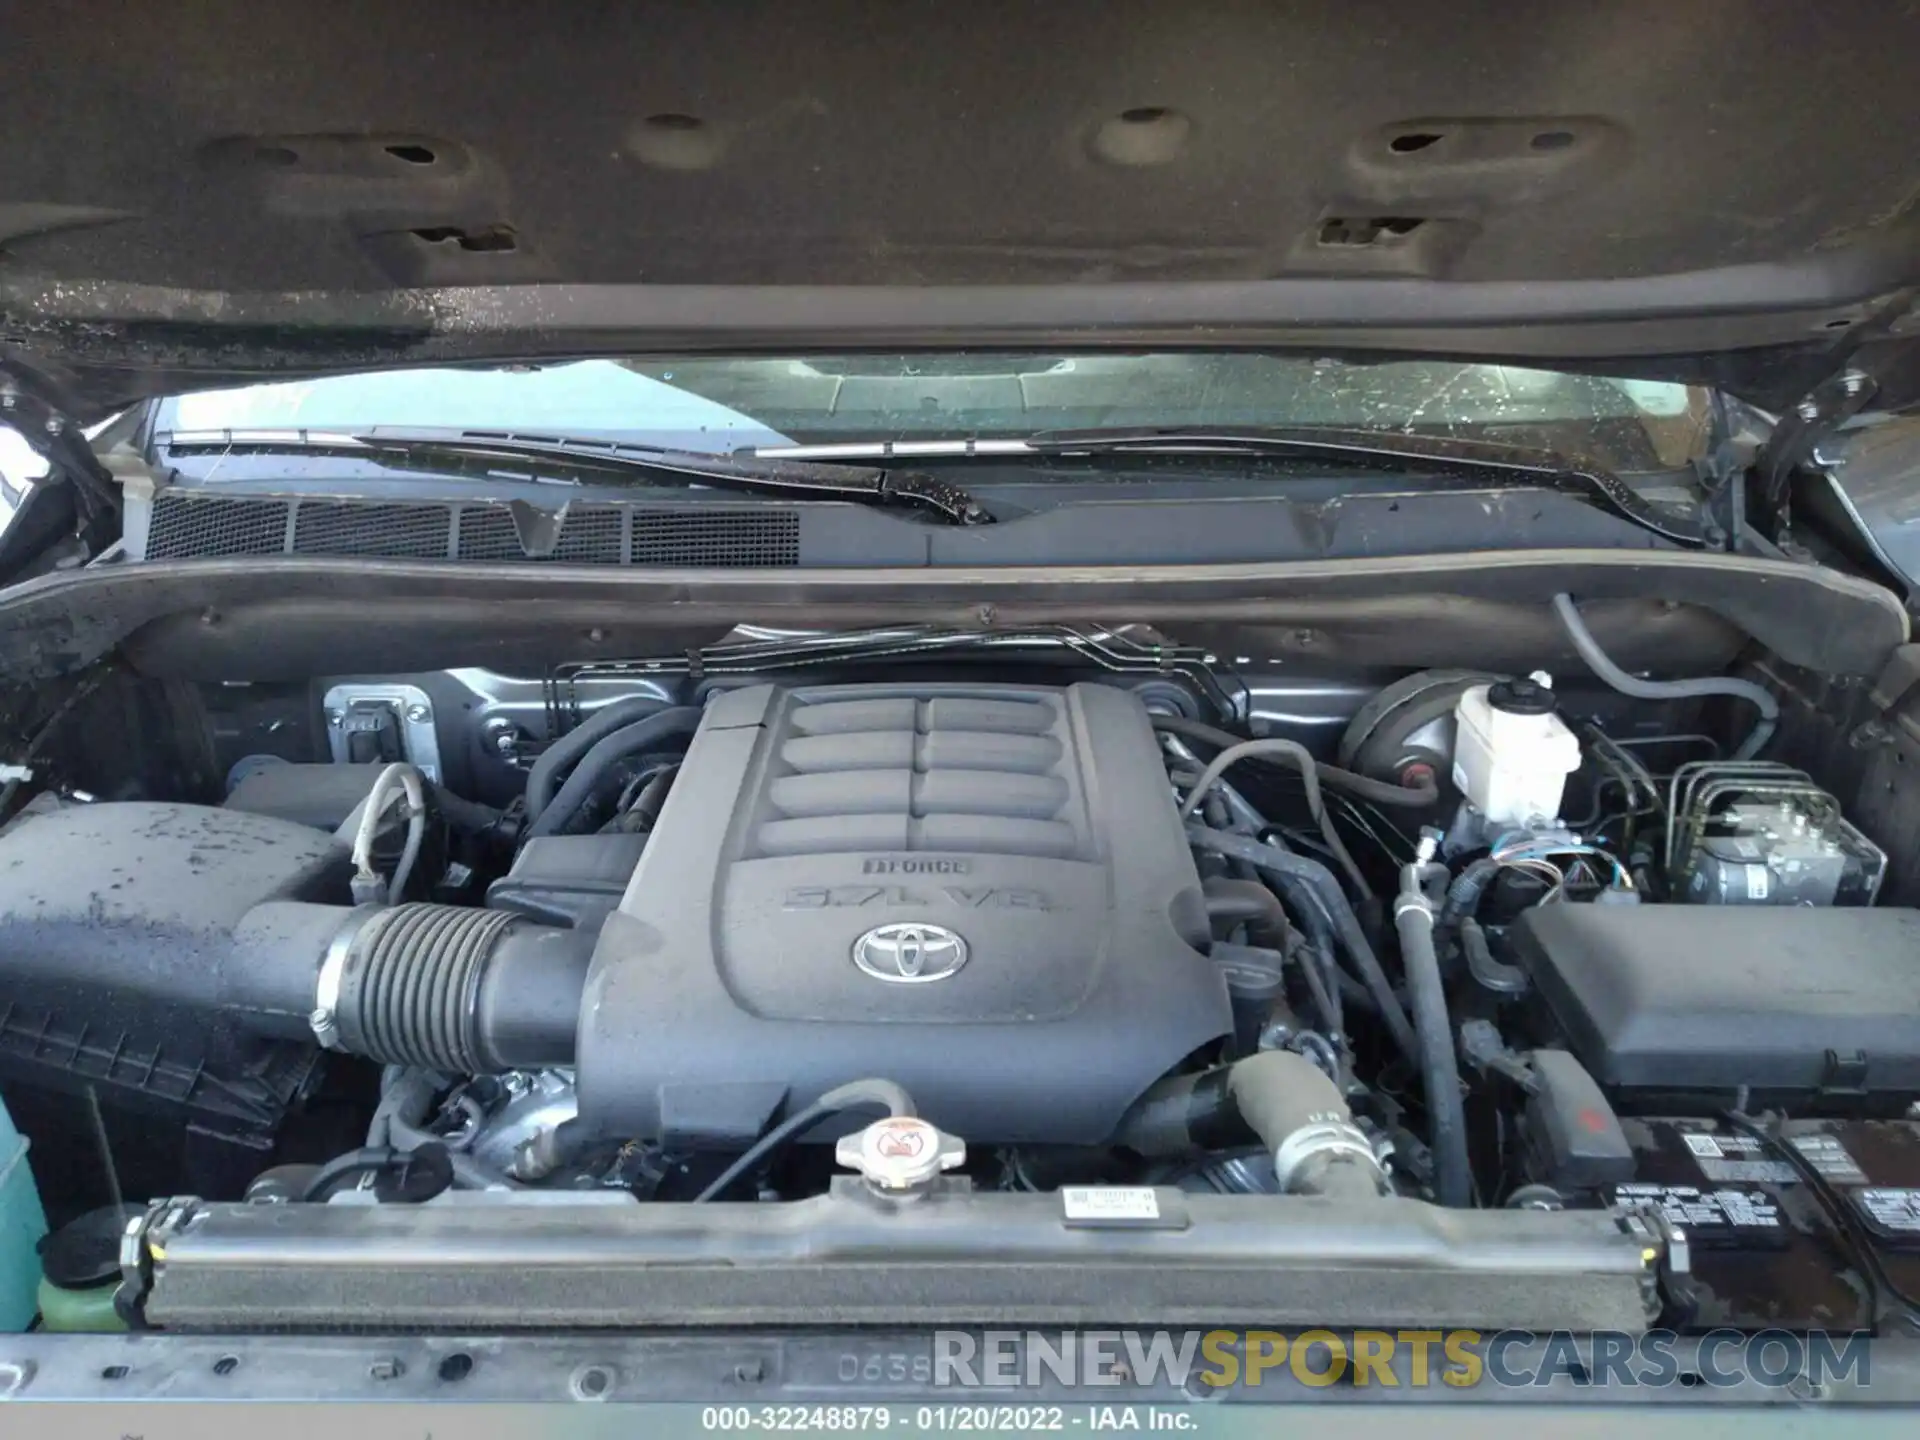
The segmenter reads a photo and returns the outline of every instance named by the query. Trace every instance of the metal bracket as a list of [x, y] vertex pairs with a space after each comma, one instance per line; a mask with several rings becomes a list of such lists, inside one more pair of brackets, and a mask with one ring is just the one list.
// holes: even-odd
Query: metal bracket
[[1691, 1277], [1691, 1243], [1688, 1232], [1655, 1205], [1632, 1207], [1627, 1214], [1656, 1241], [1660, 1252], [1660, 1263], [1666, 1275], [1672, 1279], [1686, 1280]]
[[1787, 531], [1790, 523], [1790, 475], [1814, 456], [1820, 442], [1833, 433], [1868, 404], [1878, 392], [1877, 382], [1863, 370], [1850, 368], [1821, 382], [1775, 426], [1757, 460], [1763, 513], [1771, 521], [1776, 539]]
[[405, 758], [430, 781], [441, 781], [441, 766], [432, 700], [424, 690], [410, 684], [348, 683], [331, 687], [322, 699], [328, 727], [330, 752], [335, 763], [349, 762], [349, 736], [355, 716], [381, 709], [392, 711], [398, 726]]
[[1853, 749], [1867, 749], [1892, 743], [1897, 737], [1897, 732], [1889, 717], [1892, 711], [1920, 685], [1920, 644], [1906, 644], [1896, 648], [1869, 692], [1868, 699], [1873, 708], [1871, 715], [1849, 733], [1848, 742]]
[[1700, 508], [1703, 534], [1711, 546], [1737, 554], [1763, 543], [1748, 524], [1745, 458], [1733, 437], [1732, 405], [1725, 396], [1715, 391], [1709, 398], [1712, 419], [1711, 440], [1705, 452], [1690, 462], [1697, 484], [1707, 497]]
[[1646, 1268], [1643, 1285], [1649, 1320], [1671, 1304], [1692, 1312], [1697, 1308], [1696, 1291], [1692, 1275], [1692, 1244], [1688, 1231], [1652, 1204], [1635, 1204], [1627, 1206], [1619, 1219], [1625, 1232], [1643, 1241]]
[[1711, 454], [1694, 461], [1695, 474], [1707, 496], [1701, 507], [1703, 533], [1712, 547], [1734, 553], [1739, 552], [1746, 523], [1746, 490], [1736, 474], [1727, 474], [1727, 460], [1719, 455]]
[[48, 461], [53, 473], [74, 486], [82, 527], [100, 514], [119, 511], [120, 497], [112, 475], [96, 456], [82, 428], [67, 417], [40, 376], [14, 362], [0, 361], [0, 422], [16, 430], [28, 445]]
[[1908, 289], [1895, 295], [1871, 316], [1849, 330], [1841, 344], [1819, 359], [1826, 373], [1776, 424], [1754, 464], [1760, 487], [1762, 516], [1776, 542], [1786, 535], [1790, 523], [1790, 477], [1795, 470], [1814, 458], [1819, 444], [1871, 402], [1879, 392], [1879, 380], [1856, 360], [1866, 345], [1886, 338], [1912, 314], [1917, 294]]
[[1765, 436], [1778, 426], [1774, 417], [1717, 391], [1708, 396], [1711, 417], [1708, 438], [1703, 453], [1689, 461], [1697, 486], [1704, 496], [1699, 508], [1701, 525], [1710, 545], [1727, 553], [1776, 560], [1795, 558], [1755, 525], [1753, 485]]
[[143, 1308], [152, 1287], [154, 1261], [164, 1259], [166, 1243], [187, 1224], [201, 1203], [197, 1197], [166, 1197], [153, 1202], [146, 1213], [129, 1221], [121, 1234], [118, 1256], [122, 1279], [113, 1299], [115, 1310], [132, 1331], [148, 1329]]

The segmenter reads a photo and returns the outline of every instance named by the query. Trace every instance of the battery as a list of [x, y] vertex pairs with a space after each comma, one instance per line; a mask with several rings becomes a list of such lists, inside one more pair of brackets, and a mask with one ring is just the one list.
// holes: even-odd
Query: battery
[[[1688, 1118], [1634, 1118], [1620, 1122], [1637, 1161], [1634, 1180], [1610, 1187], [1607, 1198], [1619, 1206], [1659, 1212], [1688, 1235], [1692, 1259], [1685, 1314], [1667, 1317], [1681, 1328], [1861, 1329], [1869, 1327], [1868, 1283], [1858, 1272], [1848, 1239], [1836, 1231], [1826, 1208], [1775, 1147], [1717, 1121]], [[1901, 1290], [1920, 1293], [1920, 1124], [1904, 1121], [1817, 1120], [1787, 1123], [1781, 1136], [1839, 1197], [1856, 1229], [1869, 1237], [1881, 1266]]]
[[1861, 1228], [1870, 1235], [1892, 1280], [1910, 1294], [1920, 1288], [1920, 1125], [1903, 1122], [1859, 1122], [1815, 1121], [1787, 1127], [1787, 1140], [1841, 1193]]

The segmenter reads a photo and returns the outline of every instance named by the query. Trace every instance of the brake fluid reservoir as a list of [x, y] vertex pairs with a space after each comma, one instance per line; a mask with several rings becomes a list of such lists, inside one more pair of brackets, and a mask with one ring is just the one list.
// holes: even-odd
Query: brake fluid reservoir
[[1465, 690], [1457, 703], [1453, 780], [1471, 806], [1494, 825], [1524, 826], [1558, 820], [1567, 776], [1580, 765], [1579, 742], [1557, 715], [1549, 678], [1541, 673], [1529, 679], [1502, 681]]

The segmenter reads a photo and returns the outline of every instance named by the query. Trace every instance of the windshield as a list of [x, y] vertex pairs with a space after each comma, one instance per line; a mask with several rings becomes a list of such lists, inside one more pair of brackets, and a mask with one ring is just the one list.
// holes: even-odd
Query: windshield
[[510, 429], [613, 436], [676, 448], [719, 451], [793, 443], [1023, 436], [1048, 430], [1153, 427], [1298, 426], [1475, 436], [1587, 453], [1620, 470], [1673, 469], [1695, 454], [1705, 433], [1705, 393], [1679, 385], [1568, 374], [1502, 365], [1415, 361], [1360, 365], [1333, 359], [1234, 352], [1067, 355], [939, 354], [593, 360], [511, 369], [394, 371], [256, 386], [184, 396], [164, 403], [158, 428], [187, 430], [292, 426], [362, 429], [383, 425]]

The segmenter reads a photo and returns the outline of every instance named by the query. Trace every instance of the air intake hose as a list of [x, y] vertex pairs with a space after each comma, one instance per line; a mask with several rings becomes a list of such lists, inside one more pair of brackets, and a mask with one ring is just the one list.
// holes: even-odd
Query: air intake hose
[[348, 911], [335, 907], [277, 901], [251, 910], [235, 932], [236, 955], [249, 979], [238, 1009], [263, 1033], [306, 1033], [331, 1048], [384, 1063], [469, 1074], [572, 1064], [580, 1009], [596, 934], [540, 925], [507, 913], [431, 904], [410, 904]]

